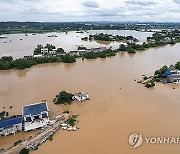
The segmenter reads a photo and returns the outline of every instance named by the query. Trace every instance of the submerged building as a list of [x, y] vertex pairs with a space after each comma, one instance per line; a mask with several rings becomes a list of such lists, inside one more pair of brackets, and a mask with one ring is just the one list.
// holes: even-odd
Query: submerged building
[[11, 117], [4, 119], [0, 121], [0, 136], [6, 136], [10, 134], [14, 134], [19, 131], [22, 131], [22, 120], [23, 120], [21, 116], [14, 116], [12, 117]]
[[24, 123], [23, 122], [23, 127], [24, 131], [34, 130], [38, 128], [42, 128], [42, 127], [46, 126], [49, 121], [49, 111], [48, 106], [46, 101], [41, 101], [43, 102], [27, 105], [23, 106], [22, 109], [22, 115]]
[[46, 101], [41, 101], [43, 102], [27, 105], [23, 106], [22, 109], [22, 115], [14, 116], [7, 118], [8, 113], [4, 112], [1, 113], [0, 126], [0, 136], [6, 136], [10, 134], [14, 134], [19, 131], [26, 131], [35, 130], [39, 128], [41, 128], [45, 126], [49, 123], [49, 111], [48, 106]]
[[180, 84], [180, 70], [176, 69], [172, 64], [168, 69], [168, 70], [164, 72], [163, 76], [166, 76], [166, 78], [162, 79], [163, 84], [164, 83], [167, 83]]
[[73, 95], [72, 99], [77, 100], [81, 102], [82, 101], [88, 100], [89, 99], [89, 95], [83, 92], [78, 93], [74, 94], [74, 97]]

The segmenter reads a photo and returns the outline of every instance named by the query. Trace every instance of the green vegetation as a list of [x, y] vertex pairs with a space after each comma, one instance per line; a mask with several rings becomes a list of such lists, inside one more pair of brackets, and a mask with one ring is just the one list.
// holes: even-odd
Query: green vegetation
[[75, 57], [67, 54], [63, 56], [50, 57], [46, 57], [34, 58], [33, 57], [29, 58], [21, 58], [13, 60], [14, 59], [10, 56], [11, 57], [1, 57], [0, 60], [0, 70], [18, 69], [22, 69], [29, 68], [34, 65], [48, 63], [62, 62], [67, 63], [72, 63], [76, 62], [76, 61]]
[[58, 95], [57, 94], [53, 101], [55, 104], [72, 104], [70, 103], [74, 100], [72, 100], [73, 94], [71, 93], [69, 93], [65, 91], [61, 91]]
[[160, 78], [165, 76], [162, 76], [164, 73], [168, 68], [166, 65], [160, 68], [161, 69], [156, 70], [154, 74], [154, 78]]
[[175, 68], [180, 70], [180, 62], [178, 62], [175, 64]]
[[50, 135], [48, 138], [49, 141], [52, 141], [53, 139], [53, 135]]
[[[121, 36], [117, 35], [113, 36], [112, 34], [108, 34], [98, 33], [100, 34], [90, 35], [89, 36], [89, 40], [92, 40], [94, 37], [94, 40], [110, 41], [124, 41], [133, 40], [131, 41], [137, 42], [138, 40], [132, 36], [126, 36], [128, 37], [124, 36]], [[82, 38], [82, 40], [88, 40], [88, 37], [84, 37], [86, 38]]]
[[72, 63], [76, 62], [76, 61], [75, 57], [67, 54], [63, 56], [61, 56], [62, 62], [67, 63]]
[[78, 46], [78, 50], [83, 50], [87, 48], [83, 46]]
[[48, 51], [51, 51], [52, 49], [56, 49], [56, 47], [54, 45], [50, 44], [45, 44], [47, 45], [43, 48], [48, 48]]
[[83, 38], [80, 39], [86, 41], [88, 40], [88, 37], [85, 37]]
[[19, 140], [15, 142], [14, 145], [15, 146], [22, 142], [22, 140]]
[[57, 48], [57, 53], [60, 53], [65, 52], [63, 48]]
[[119, 53], [119, 50], [117, 50], [107, 49], [106, 51], [96, 52], [85, 53], [83, 56], [84, 58], [89, 59], [94, 59], [99, 57], [100, 58], [104, 58], [112, 56], [115, 56], [118, 51]]
[[69, 114], [70, 113], [69, 110], [66, 110], [62, 113]]
[[29, 154], [29, 149], [24, 148], [18, 153], [21, 154]]
[[76, 123], [77, 122], [76, 117], [77, 119], [78, 115], [72, 115], [71, 117], [66, 120], [66, 123], [73, 127]]
[[87, 22], [0, 22], [0, 34], [27, 33], [38, 33], [57, 32], [77, 31], [82, 32], [80, 31], [91, 30], [130, 30], [143, 31], [147, 31], [151, 32], [153, 28], [154, 29], [179, 29], [180, 27], [179, 23], [145, 23], [145, 26], [144, 24], [130, 23], [129, 25], [129, 22], [125, 23], [121, 23], [117, 22], [117, 23], [96, 22], [90, 22], [88, 25]]
[[[42, 54], [41, 53], [41, 49], [46, 48], [48, 48], [48, 51], [52, 51], [50, 50], [55, 49], [57, 48], [53, 45], [51, 44], [46, 44], [46, 46], [42, 47], [44, 46], [40, 44], [39, 46], [38, 44], [34, 51], [34, 55]], [[62, 48], [60, 48], [59, 47], [58, 52], [62, 50]], [[64, 51], [64, 50], [63, 49], [63, 51]]]
[[155, 86], [155, 84], [154, 80], [152, 80], [148, 82], [145, 84], [145, 87], [150, 88]]
[[37, 45], [37, 46], [34, 51], [34, 55], [42, 54], [41, 53], [41, 49], [44, 47], [41, 45]]

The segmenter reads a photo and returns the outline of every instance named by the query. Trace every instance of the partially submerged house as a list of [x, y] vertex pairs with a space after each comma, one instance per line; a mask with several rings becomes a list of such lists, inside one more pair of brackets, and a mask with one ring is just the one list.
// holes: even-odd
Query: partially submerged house
[[23, 120], [21, 116], [14, 116], [12, 117], [6, 118], [2, 120], [0, 120], [0, 136], [6, 136], [10, 134], [14, 134], [19, 131], [22, 131], [22, 120]]
[[80, 56], [79, 52], [77, 51], [70, 51], [69, 54], [73, 56]]
[[105, 51], [108, 49], [105, 47], [95, 47], [97, 48], [92, 48], [80, 50], [70, 51], [69, 54], [75, 56], [80, 56], [87, 53], [94, 52], [94, 53], [99, 52]]
[[48, 106], [46, 101], [42, 101], [42, 102], [34, 104], [26, 105], [22, 107], [22, 114], [24, 122], [24, 126], [23, 126], [25, 131], [34, 130], [38, 128], [42, 128], [42, 127], [46, 126], [49, 121], [49, 113], [48, 115], [49, 111]]
[[45, 57], [53, 57], [66, 55], [66, 52], [60, 52], [56, 49], [48, 50], [48, 48], [44, 48], [42, 49], [41, 50], [41, 54]]
[[168, 70], [164, 72], [163, 76], [166, 76], [166, 78], [162, 79], [162, 82], [165, 83], [169, 83], [180, 84], [180, 70], [176, 69], [172, 64], [168, 69]]
[[73, 95], [72, 99], [77, 100], [81, 102], [82, 101], [88, 100], [89, 99], [89, 95], [83, 92], [78, 93], [74, 94], [74, 97]]
[[93, 52], [99, 52], [106, 51], [108, 49], [105, 47], [99, 47], [95, 48], [91, 48], [90, 50]]

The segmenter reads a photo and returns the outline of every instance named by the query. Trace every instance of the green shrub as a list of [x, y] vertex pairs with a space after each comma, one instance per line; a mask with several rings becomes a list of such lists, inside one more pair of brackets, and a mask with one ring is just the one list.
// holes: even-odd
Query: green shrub
[[21, 154], [29, 154], [29, 149], [24, 148], [18, 153]]
[[62, 91], [57, 95], [56, 96], [53, 101], [54, 101], [55, 104], [67, 104], [65, 103], [70, 104], [71, 104], [73, 95], [72, 93], [69, 93], [65, 91]]

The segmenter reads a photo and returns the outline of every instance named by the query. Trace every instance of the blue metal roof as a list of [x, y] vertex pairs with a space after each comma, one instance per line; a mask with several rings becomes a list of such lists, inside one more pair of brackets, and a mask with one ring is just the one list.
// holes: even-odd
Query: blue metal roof
[[168, 70], [164, 72], [164, 74], [169, 75], [171, 75], [171, 72]]
[[12, 126], [16, 124], [22, 123], [22, 117], [16, 117], [14, 118], [4, 119], [0, 121], [0, 128], [3, 128]]
[[47, 102], [43, 102], [35, 104], [24, 106], [23, 107], [23, 114], [22, 112], [23, 116], [28, 115], [33, 115], [31, 116], [36, 115], [43, 113], [41, 112], [48, 111], [48, 109]]

